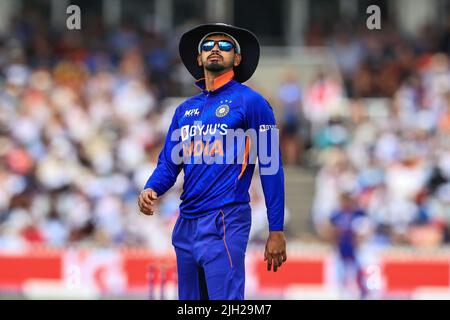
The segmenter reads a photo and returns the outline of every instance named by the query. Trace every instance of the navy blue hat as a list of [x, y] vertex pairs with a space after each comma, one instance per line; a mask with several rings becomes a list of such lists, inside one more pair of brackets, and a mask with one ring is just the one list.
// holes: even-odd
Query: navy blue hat
[[199, 66], [197, 61], [197, 57], [199, 53], [198, 48], [201, 41], [208, 35], [215, 33], [220, 33], [228, 35], [235, 41], [237, 49], [236, 51], [242, 55], [241, 63], [234, 70], [234, 80], [242, 83], [248, 80], [253, 74], [257, 67], [259, 61], [260, 51], [259, 41], [253, 33], [245, 29], [222, 23], [215, 23], [199, 25], [193, 28], [184, 33], [180, 39], [179, 48], [180, 57], [187, 69], [196, 80], [204, 77], [204, 72], [203, 67]]

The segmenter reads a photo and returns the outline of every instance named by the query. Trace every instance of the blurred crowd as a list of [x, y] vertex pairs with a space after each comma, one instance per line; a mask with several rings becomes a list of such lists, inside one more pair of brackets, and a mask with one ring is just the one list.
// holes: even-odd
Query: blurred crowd
[[[177, 217], [182, 178], [160, 201], [157, 215], [149, 218], [138, 213], [137, 196], [155, 166], [176, 102], [167, 103], [165, 97], [189, 95], [194, 92], [193, 82], [178, 59], [176, 34], [162, 35], [127, 21], [118, 28], [107, 29], [96, 19], [87, 19], [84, 31], [62, 32], [48, 29], [46, 21], [35, 12], [26, 10], [12, 21], [9, 32], [0, 36], [0, 248], [21, 248], [31, 243], [55, 246], [76, 245], [104, 245], [145, 246], [157, 250], [167, 250], [171, 245], [170, 238], [172, 227]], [[342, 73], [342, 79], [331, 78], [324, 69], [306, 86], [300, 87], [294, 76], [288, 75], [278, 90], [279, 106], [275, 106], [282, 129], [282, 146], [285, 163], [307, 165], [317, 170], [316, 189], [312, 210], [314, 225], [320, 233], [338, 207], [341, 193], [351, 193], [372, 223], [373, 238], [381, 243], [392, 244], [436, 245], [450, 241], [450, 97], [449, 32], [425, 28], [416, 37], [405, 37], [388, 26], [380, 32], [353, 32], [338, 24], [336, 32], [327, 38], [319, 25], [312, 24], [305, 36], [307, 46], [329, 46]], [[253, 217], [252, 241], [264, 241], [267, 224], [261, 187], [259, 182], [251, 184]], [[372, 103], [365, 97], [387, 97]]]
[[316, 163], [318, 167], [315, 197], [312, 210], [314, 222], [320, 233], [324, 231], [333, 211], [339, 210], [339, 196], [344, 193], [351, 193], [372, 223], [372, 240], [379, 244], [412, 244], [418, 246], [435, 246], [450, 242], [450, 70], [449, 55], [442, 53], [434, 53], [416, 58], [418, 63], [411, 73], [399, 86], [390, 99], [379, 100], [351, 99], [347, 101], [345, 110], [346, 116], [338, 113], [331, 113], [325, 124], [319, 125], [312, 138]]
[[158, 112], [158, 100], [144, 76], [141, 55], [133, 49], [124, 53], [119, 62], [118, 71], [105, 70], [90, 72], [83, 63], [63, 59], [51, 68], [41, 67], [33, 68], [17, 60], [6, 64], [4, 71], [5, 78], [0, 93], [0, 125], [2, 129], [0, 148], [1, 165], [0, 170], [0, 247], [13, 247], [25, 245], [30, 242], [59, 246], [70, 243], [123, 244], [127, 245], [152, 244], [157, 247], [166, 243], [160, 239], [165, 236], [163, 219], [172, 219], [177, 209], [177, 201], [170, 201], [170, 195], [163, 201], [160, 218], [143, 223], [136, 210], [136, 197], [152, 169], [169, 121], [166, 114]]
[[383, 21], [380, 30], [368, 30], [363, 20], [358, 22], [343, 20], [336, 23], [331, 28], [326, 28], [326, 24], [320, 21], [312, 21], [305, 35], [305, 46], [327, 46], [335, 58], [341, 72], [343, 85], [346, 95], [351, 98], [368, 97], [392, 97], [404, 81], [424, 64], [431, 54], [438, 52], [450, 54], [450, 23], [445, 27], [439, 27], [434, 23], [425, 24], [414, 33], [401, 32], [402, 28], [391, 21]]
[[340, 79], [324, 70], [319, 70], [316, 77], [304, 86], [300, 86], [295, 76], [288, 74], [284, 82], [280, 84], [278, 95], [281, 109], [282, 145], [285, 164], [304, 164], [316, 171], [315, 195], [311, 209], [313, 226], [325, 239], [331, 223], [331, 216], [342, 209], [339, 198], [350, 193], [356, 204], [370, 220], [371, 226], [368, 230], [374, 243], [387, 245], [398, 244], [422, 246], [436, 246], [450, 242], [450, 139], [450, 28], [439, 30], [431, 25], [426, 25], [416, 34], [403, 34], [390, 23], [384, 23], [381, 31], [354, 28], [344, 22], [337, 23], [331, 36], [327, 36], [323, 24], [312, 22], [305, 36], [306, 45], [328, 47], [342, 73]]
[[[57, 34], [46, 28], [47, 22], [33, 12], [25, 11], [24, 16], [14, 19], [10, 33], [1, 37], [0, 71], [0, 249], [26, 248], [30, 244], [57, 247], [70, 245], [97, 246], [144, 246], [157, 251], [170, 249], [172, 228], [178, 215], [179, 198], [182, 188], [182, 178], [178, 178], [177, 184], [158, 201], [157, 215], [150, 217], [140, 214], [137, 205], [137, 197], [154, 168], [175, 108], [179, 102], [165, 103], [164, 98], [183, 94], [183, 80], [193, 89], [193, 79], [181, 76], [177, 53], [162, 35], [140, 29], [130, 23], [124, 23], [119, 29], [105, 30], [93, 20], [88, 20], [86, 30]], [[257, 240], [266, 225], [260, 184], [252, 186], [255, 222], [251, 237]]]

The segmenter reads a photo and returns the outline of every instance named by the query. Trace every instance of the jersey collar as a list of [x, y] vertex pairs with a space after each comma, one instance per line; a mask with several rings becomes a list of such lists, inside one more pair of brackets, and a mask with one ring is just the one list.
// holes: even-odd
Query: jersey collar
[[205, 78], [202, 78], [196, 81], [195, 84], [197, 87], [201, 89], [204, 93], [215, 92], [220, 88], [226, 87], [231, 83], [234, 76], [234, 72], [232, 68], [231, 70], [221, 75], [215, 79], [214, 80], [214, 86], [213, 90], [210, 91], [206, 90], [206, 87]]

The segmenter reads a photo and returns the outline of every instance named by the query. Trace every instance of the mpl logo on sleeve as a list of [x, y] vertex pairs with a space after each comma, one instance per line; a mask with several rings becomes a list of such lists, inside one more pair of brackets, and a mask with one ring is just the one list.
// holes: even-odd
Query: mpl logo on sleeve
[[200, 115], [199, 110], [200, 109], [196, 108], [194, 109], [186, 110], [184, 116], [187, 117], [194, 116], [198, 116]]

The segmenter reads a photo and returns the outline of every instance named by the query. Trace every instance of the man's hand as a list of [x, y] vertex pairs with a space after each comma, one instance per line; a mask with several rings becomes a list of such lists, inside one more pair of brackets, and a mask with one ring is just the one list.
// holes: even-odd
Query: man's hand
[[154, 207], [155, 201], [156, 200], [158, 199], [157, 194], [156, 192], [149, 188], [141, 192], [139, 196], [138, 202], [139, 208], [142, 213], [146, 215], [153, 215], [154, 211]]
[[264, 256], [264, 261], [268, 260], [267, 261], [267, 270], [270, 272], [273, 264], [273, 271], [276, 272], [278, 267], [281, 267], [282, 263], [283, 263], [287, 260], [286, 247], [286, 241], [285, 236], [283, 231], [271, 231], [266, 244]]

